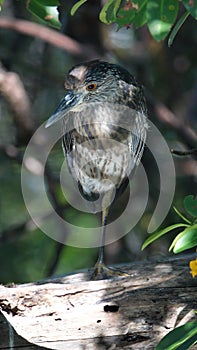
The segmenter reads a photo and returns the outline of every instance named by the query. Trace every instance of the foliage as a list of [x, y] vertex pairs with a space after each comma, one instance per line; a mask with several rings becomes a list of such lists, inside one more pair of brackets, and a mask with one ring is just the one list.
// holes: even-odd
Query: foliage
[[[57, 242], [53, 241], [33, 226], [25, 209], [19, 189], [20, 177], [20, 168], [14, 161], [7, 162], [1, 159], [3, 166], [1, 170], [1, 196], [2, 201], [0, 226], [2, 234], [0, 232], [1, 244], [1, 282], [21, 282], [33, 281], [44, 278], [48, 275], [57, 250]], [[133, 24], [137, 29], [145, 24], [156, 41], [163, 40], [170, 32], [169, 44], [172, 44], [174, 38], [180, 28], [189, 16], [197, 17], [197, 1], [159, 0], [108, 0], [101, 10], [99, 17], [101, 21], [106, 24], [117, 23], [118, 29]], [[44, 117], [46, 118], [51, 101], [55, 99], [51, 94], [53, 88], [56, 96], [60, 82], [54, 85], [62, 66], [66, 64], [70, 65], [68, 56], [57, 60], [58, 56], [47, 53], [47, 59], [38, 55], [40, 48], [36, 50], [36, 43], [29, 59], [27, 53], [30, 46], [28, 40], [26, 49], [19, 39], [14, 47], [17, 54], [13, 55], [13, 49], [10, 57], [4, 56], [8, 49], [1, 50], [2, 59], [15, 69], [23, 72], [23, 76], [27, 78], [26, 85], [33, 86], [31, 90], [38, 91], [35, 95], [31, 92], [37, 102], [37, 110], [34, 105], [36, 113], [44, 111]], [[197, 201], [191, 196], [187, 196], [184, 201], [186, 216], [174, 208], [182, 222], [170, 226], [150, 236], [144, 244], [143, 248], [166, 233], [178, 228], [182, 230], [173, 241], [170, 248], [175, 254], [197, 245]], [[197, 322], [188, 322], [188, 323], [169, 332], [158, 344], [156, 350], [187, 349], [197, 342]], [[95, 258], [95, 251], [76, 248], [67, 246], [63, 250], [56, 266], [55, 274], [64, 274], [74, 270], [92, 265]], [[27, 9], [46, 25], [51, 25], [59, 30], [60, 24], [56, 7], [60, 5], [58, 0], [24, 0]], [[174, 89], [170, 89], [173, 84], [169, 84], [169, 77], [172, 71], [168, 68], [166, 76], [167, 86], [164, 78], [155, 79], [155, 74], [149, 66], [150, 75], [154, 76], [156, 89], [159, 89], [160, 81], [162, 85], [162, 93], [169, 90], [169, 95], [173, 96]], [[192, 46], [189, 40], [186, 47], [181, 40], [181, 47], [179, 51], [190, 64], [191, 60], [187, 48]], [[71, 8], [71, 15], [75, 15], [76, 11], [89, 0], [80, 0]], [[190, 262], [191, 273], [194, 278], [197, 274], [197, 259]], [[78, 214], [77, 219], [80, 226], [86, 227], [88, 220]], [[56, 187], [56, 195], [61, 204], [65, 200], [60, 190]], [[187, 76], [192, 81], [195, 71], [190, 69], [188, 74], [183, 70], [183, 77]], [[172, 50], [170, 65], [180, 56]], [[181, 4], [185, 11], [179, 19], [177, 14]], [[183, 79], [184, 91], [188, 89], [188, 80]], [[162, 66], [158, 66], [159, 73], [165, 78], [165, 73], [162, 75]], [[175, 86], [180, 88], [176, 78], [172, 79]], [[72, 211], [65, 210], [67, 216], [72, 216]], [[6, 44], [11, 46], [12, 36], [10, 41], [6, 39]], [[46, 87], [50, 86], [50, 95], [47, 91]], [[0, 10], [4, 1], [0, 0]], [[32, 60], [32, 53], [36, 56]], [[13, 230], [18, 226], [20, 230]], [[180, 100], [180, 91], [177, 95]], [[27, 66], [29, 60], [29, 73]], [[33, 76], [35, 71], [37, 79]], [[191, 39], [186, 34], [187, 40]], [[183, 184], [180, 189], [185, 189]], [[21, 226], [25, 226], [22, 232]], [[54, 75], [55, 79], [49, 78]], [[178, 81], [181, 75], [180, 71]], [[6, 134], [6, 143], [8, 137]]]
[[1, 9], [1, 5], [2, 7], [3, 0], [0, 0], [0, 11]]
[[195, 321], [193, 322], [189, 322], [184, 325], [181, 326], [176, 328], [170, 332], [164, 337], [162, 339], [159, 343], [156, 348], [156, 350], [164, 350], [162, 349], [169, 350], [185, 350], [197, 343], [197, 322]]
[[[197, 1], [180, 0], [108, 0], [101, 9], [99, 16], [100, 21], [106, 24], [117, 23], [117, 30], [123, 27], [133, 25], [137, 28], [141, 27], [146, 24], [153, 38], [157, 41], [164, 40], [169, 33], [168, 45], [171, 45], [177, 33], [189, 15], [190, 15], [197, 19]], [[59, 29], [61, 25], [58, 18], [58, 13], [54, 7], [56, 7], [60, 4], [58, 0], [26, 0], [26, 6], [29, 11], [42, 21], [58, 29]], [[78, 0], [72, 7], [70, 12], [72, 17], [80, 7], [85, 4], [89, 0]], [[185, 9], [185, 11], [175, 24], [181, 1]], [[0, 9], [3, 2], [3, 0], [0, 0]]]
[[28, 0], [30, 1], [26, 1], [26, 6], [29, 11], [39, 19], [46, 24], [48, 24], [53, 27], [59, 29], [60, 29], [61, 25], [58, 18], [58, 12], [57, 12], [55, 7], [59, 6], [59, 1], [57, 0]]
[[174, 224], [165, 228], [160, 231], [156, 232], [147, 238], [142, 247], [143, 250], [146, 247], [151, 243], [165, 234], [173, 230], [181, 227], [185, 229], [178, 234], [175, 238], [170, 246], [169, 250], [172, 250], [176, 254], [191, 248], [197, 246], [197, 199], [194, 199], [192, 195], [190, 195], [184, 198], [184, 208], [187, 214], [191, 216], [191, 220], [186, 217], [175, 208], [174, 209], [177, 214], [184, 222], [180, 223]]
[[[191, 248], [197, 246], [197, 200], [191, 195], [184, 197], [184, 208], [187, 214], [192, 219], [189, 219], [180, 212], [175, 207], [174, 209], [177, 214], [184, 222], [171, 225], [158, 232], [156, 232], [149, 237], [143, 244], [142, 249], [146, 247], [151, 243], [165, 234], [173, 230], [178, 228], [185, 227], [184, 230], [177, 235], [170, 246], [169, 250], [173, 250], [175, 254]], [[189, 322], [182, 326], [176, 328], [163, 337], [157, 346], [155, 350], [184, 350], [188, 349], [193, 345], [197, 343], [197, 321], [193, 322]], [[191, 273], [194, 278], [197, 274], [197, 259], [190, 262]]]
[[[125, 26], [127, 27], [132, 24], [137, 28], [147, 24], [149, 30], [154, 39], [158, 41], [165, 39], [171, 30], [176, 20], [180, 4], [178, 0], [131, 0], [108, 0], [101, 10], [99, 17], [102, 22], [106, 24], [117, 23], [119, 29]], [[184, 0], [182, 2], [186, 10], [175, 26], [169, 38], [169, 45], [171, 45], [174, 38], [180, 28], [188, 16], [191, 15], [197, 20], [197, 1], [192, 2]], [[71, 13], [73, 16], [80, 6], [84, 4], [87, 0], [80, 0], [71, 8]]]

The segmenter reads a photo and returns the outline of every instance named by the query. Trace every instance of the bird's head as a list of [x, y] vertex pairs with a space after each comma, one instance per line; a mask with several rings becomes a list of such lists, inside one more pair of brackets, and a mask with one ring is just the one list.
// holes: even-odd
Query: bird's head
[[79, 111], [84, 104], [93, 103], [120, 103], [131, 107], [136, 108], [136, 96], [141, 89], [140, 89], [132, 75], [126, 70], [118, 65], [102, 61], [97, 60], [77, 65], [71, 69], [69, 71], [66, 77], [64, 86], [66, 91], [64, 98], [61, 101], [59, 105], [53, 114], [48, 120], [46, 124], [46, 127], [50, 126], [63, 117], [70, 111]]

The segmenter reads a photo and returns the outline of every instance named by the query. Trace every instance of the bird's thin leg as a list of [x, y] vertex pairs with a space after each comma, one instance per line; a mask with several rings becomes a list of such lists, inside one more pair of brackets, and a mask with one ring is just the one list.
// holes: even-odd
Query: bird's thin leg
[[106, 234], [107, 224], [108, 215], [110, 207], [106, 207], [108, 208], [103, 209], [102, 214], [102, 226], [103, 228], [101, 240], [101, 245], [99, 251], [99, 255], [96, 265], [95, 263], [94, 271], [91, 277], [91, 279], [95, 280], [100, 279], [106, 279], [121, 276], [129, 276], [128, 274], [122, 271], [115, 269], [110, 268], [105, 265], [104, 260], [104, 256], [105, 238]]
[[104, 264], [104, 252], [105, 240], [107, 224], [108, 215], [109, 211], [109, 206], [108, 208], [104, 208], [102, 212], [102, 224], [103, 230], [101, 240], [101, 245], [99, 251], [99, 258], [98, 256], [97, 264], [105, 265]]

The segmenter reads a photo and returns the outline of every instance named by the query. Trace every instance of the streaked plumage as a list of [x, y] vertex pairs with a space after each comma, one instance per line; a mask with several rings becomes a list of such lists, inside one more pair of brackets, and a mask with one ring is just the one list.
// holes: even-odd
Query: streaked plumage
[[147, 127], [145, 102], [142, 90], [135, 80], [132, 75], [123, 68], [117, 65], [100, 61], [92, 61], [75, 66], [69, 71], [66, 77], [65, 84], [66, 94], [59, 106], [46, 125], [49, 126], [57, 120], [63, 117], [65, 133], [63, 137], [63, 147], [70, 171], [74, 179], [78, 184], [81, 193], [85, 199], [92, 203], [92, 211], [100, 211], [94, 208], [94, 201], [100, 198], [100, 210], [106, 211], [103, 222], [106, 226], [106, 219], [108, 212], [104, 199], [109, 192], [111, 196], [123, 191], [128, 182], [128, 176], [140, 162], [144, 147]]

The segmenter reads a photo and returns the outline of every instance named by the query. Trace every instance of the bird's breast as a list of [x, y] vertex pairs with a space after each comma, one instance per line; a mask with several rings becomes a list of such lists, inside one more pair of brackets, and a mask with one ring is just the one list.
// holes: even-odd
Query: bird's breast
[[[66, 154], [70, 171], [75, 180], [80, 183], [82, 188], [85, 193], [103, 193], [107, 191], [112, 187], [118, 189], [134, 168], [137, 160], [142, 148], [136, 141], [135, 133], [136, 128], [139, 123], [139, 116], [138, 112], [124, 106], [118, 105], [96, 103], [83, 106], [79, 112], [71, 114], [72, 129], [69, 133], [69, 137], [64, 137], [65, 143], [69, 143], [65, 148], [69, 150]], [[69, 147], [71, 141], [73, 147]], [[143, 141], [140, 143], [143, 145]]]
[[96, 192], [100, 193], [108, 191], [112, 187], [118, 188], [126, 177], [128, 177], [134, 165], [132, 159], [129, 144], [129, 134], [119, 130], [116, 130], [109, 125], [102, 128], [92, 124], [92, 125], [81, 129], [77, 131], [73, 129], [73, 140], [74, 146], [72, 151], [68, 156], [68, 161], [70, 170], [74, 178], [79, 182], [86, 193]]

